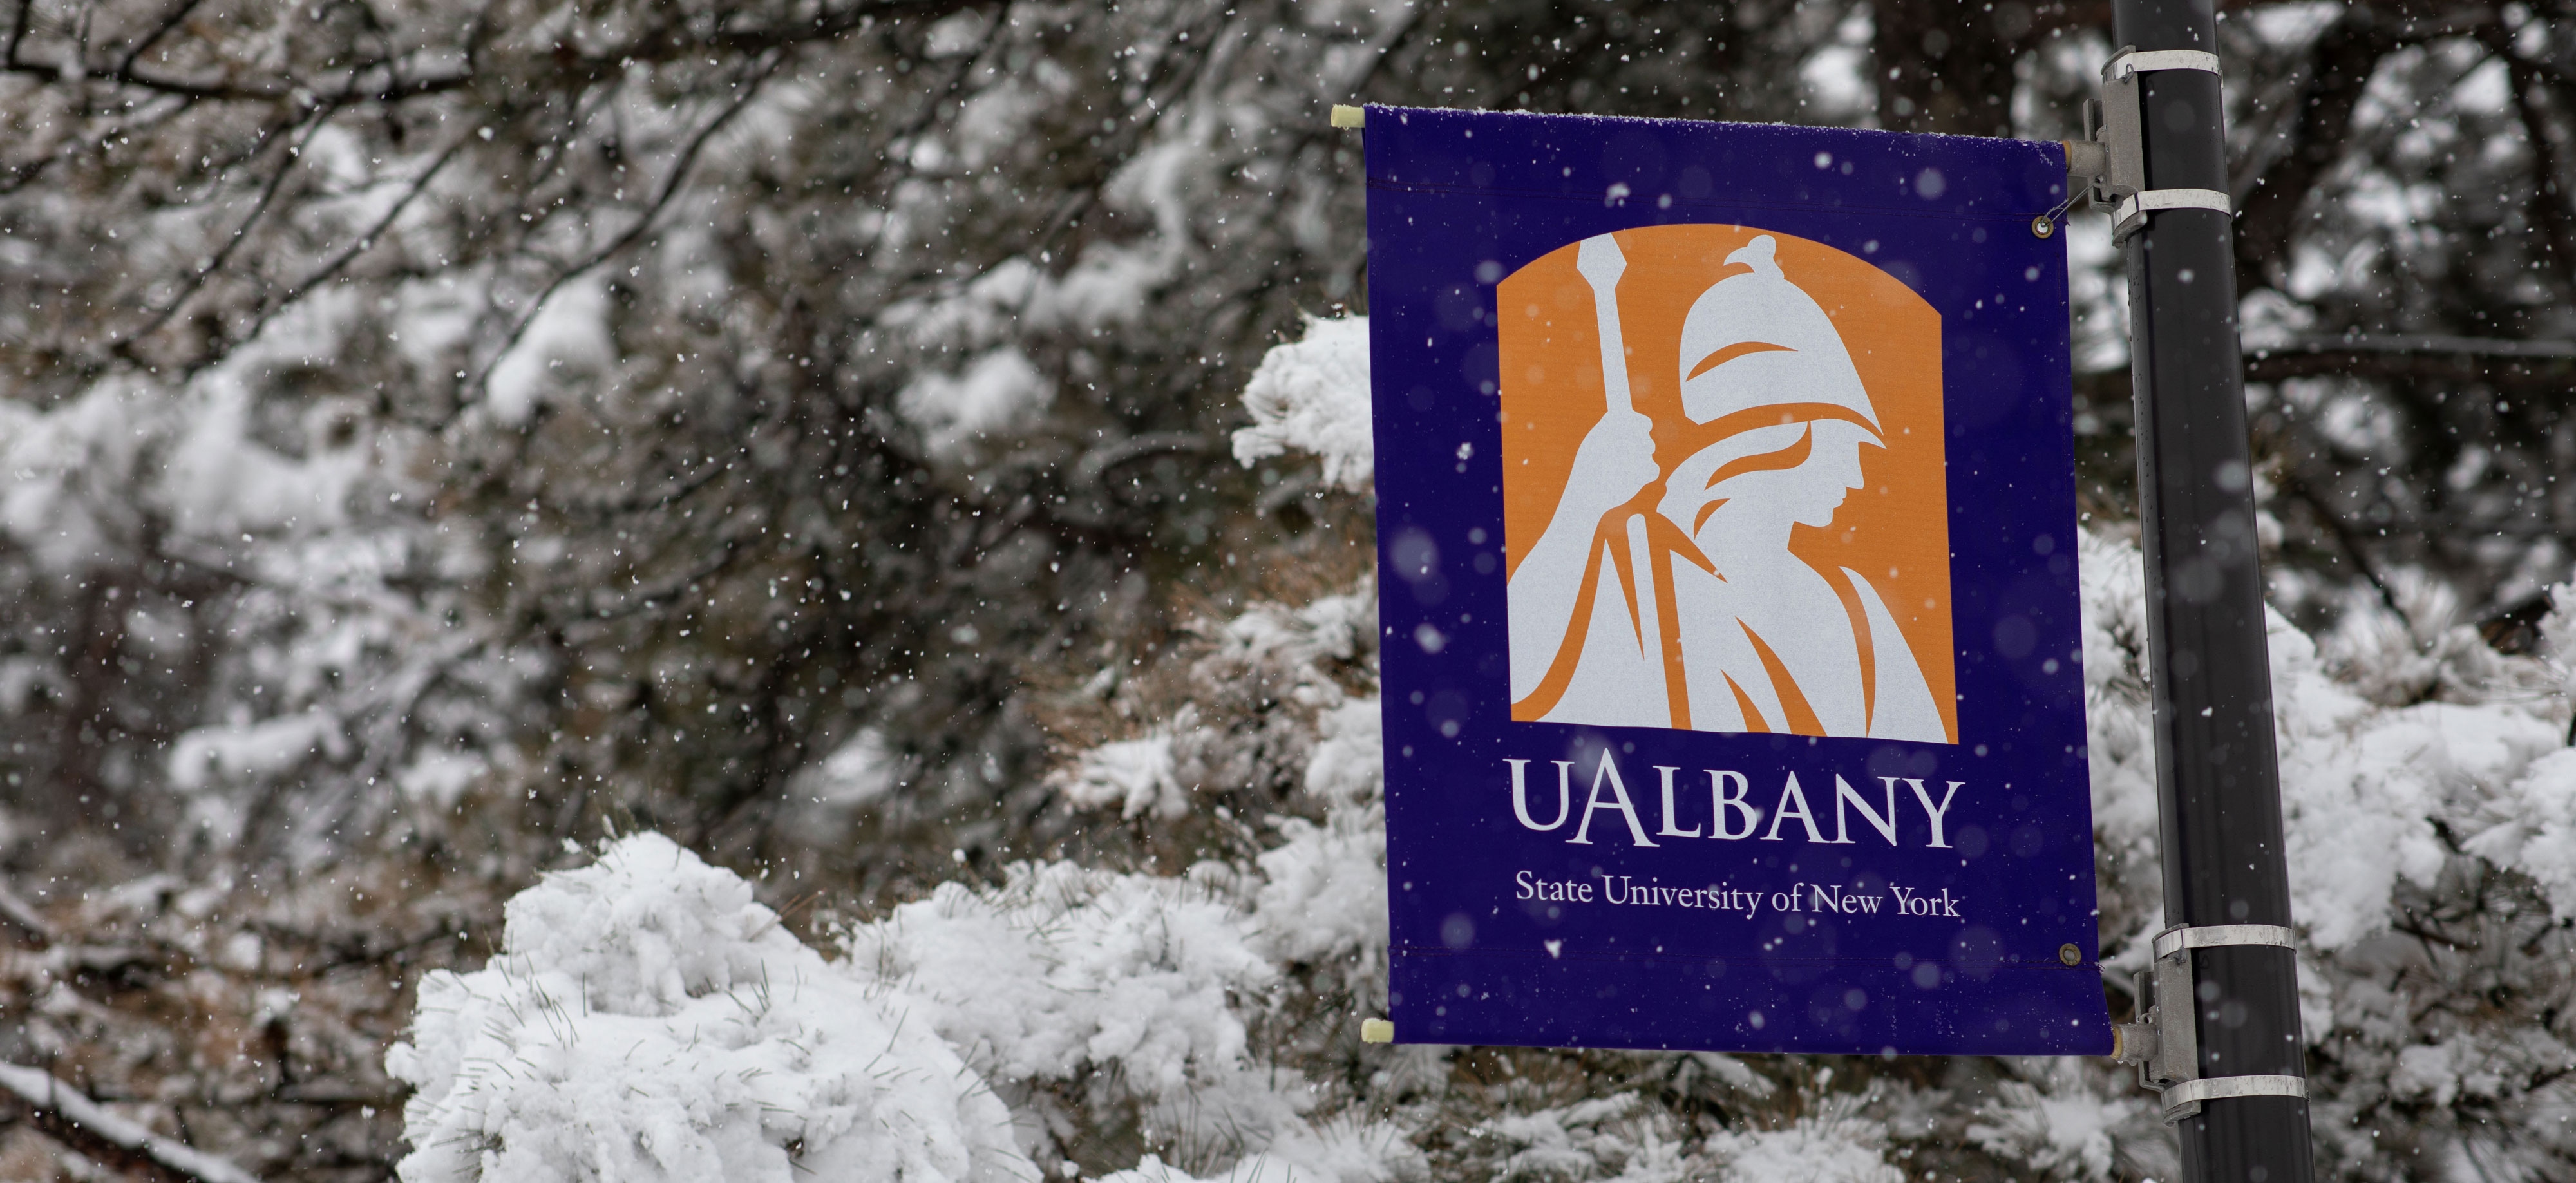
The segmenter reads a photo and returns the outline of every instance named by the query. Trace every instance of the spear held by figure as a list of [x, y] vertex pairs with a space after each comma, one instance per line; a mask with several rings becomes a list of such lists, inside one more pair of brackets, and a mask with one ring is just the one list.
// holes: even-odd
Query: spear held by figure
[[[1676, 728], [1690, 727], [1684, 682], [1669, 669], [1678, 659], [1677, 638], [1666, 634], [1667, 582], [1658, 571], [1657, 550], [1649, 536], [1649, 510], [1631, 507], [1616, 512], [1617, 537], [1624, 536], [1625, 556], [1617, 565], [1644, 670], [1640, 693], [1666, 702]], [[1583, 239], [1577, 251], [1576, 268], [1594, 292], [1607, 416], [1645, 418], [1634, 408], [1616, 290], [1626, 268], [1626, 258], [1612, 235], [1604, 234]], [[1612, 521], [1604, 521], [1604, 533], [1611, 533]]]

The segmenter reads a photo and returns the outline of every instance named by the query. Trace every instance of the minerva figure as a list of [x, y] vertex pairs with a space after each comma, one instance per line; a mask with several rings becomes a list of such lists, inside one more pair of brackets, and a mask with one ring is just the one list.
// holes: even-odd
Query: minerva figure
[[1564, 492], [1542, 534], [1507, 584], [1514, 717], [1566, 723], [1807, 734], [1947, 742], [1946, 729], [1925, 677], [1887, 605], [1866, 576], [1847, 567], [1822, 572], [1789, 550], [1793, 528], [1829, 526], [1850, 491], [1864, 486], [1860, 449], [1885, 446], [1880, 422], [1841, 336], [1817, 301], [1783, 276], [1768, 234], [1730, 254], [1718, 280], [1699, 293], [1684, 318], [1676, 367], [1692, 450], [1667, 473], [1656, 464], [1651, 419], [1631, 408], [1614, 290], [1626, 260], [1607, 234], [1581, 242], [1576, 266], [1594, 290], [1609, 407], [1578, 446]]

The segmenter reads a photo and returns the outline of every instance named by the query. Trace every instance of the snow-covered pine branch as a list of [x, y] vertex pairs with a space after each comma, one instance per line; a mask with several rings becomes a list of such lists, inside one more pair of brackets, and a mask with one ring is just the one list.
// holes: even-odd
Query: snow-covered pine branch
[[1234, 433], [1233, 454], [1245, 465], [1296, 450], [1321, 458], [1324, 485], [1353, 492], [1371, 487], [1374, 477], [1373, 429], [1370, 408], [1368, 320], [1364, 315], [1329, 319], [1308, 319], [1302, 340], [1270, 349], [1247, 386], [1243, 400], [1254, 424]]

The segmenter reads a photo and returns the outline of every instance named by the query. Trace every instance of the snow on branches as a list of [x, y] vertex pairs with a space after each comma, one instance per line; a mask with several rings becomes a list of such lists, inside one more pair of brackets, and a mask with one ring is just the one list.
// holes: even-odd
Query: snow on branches
[[1292, 450], [1309, 452], [1322, 458], [1324, 483], [1356, 493], [1373, 483], [1373, 435], [1371, 430], [1367, 317], [1355, 316], [1336, 319], [1309, 319], [1303, 340], [1271, 349], [1247, 385], [1244, 400], [1255, 425], [1238, 431], [1233, 438], [1234, 455], [1245, 465]]

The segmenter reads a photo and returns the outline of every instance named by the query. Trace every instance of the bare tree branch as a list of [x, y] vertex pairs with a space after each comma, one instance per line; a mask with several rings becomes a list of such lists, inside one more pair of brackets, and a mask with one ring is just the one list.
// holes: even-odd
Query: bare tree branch
[[[2563, 389], [2576, 380], [2576, 341], [2531, 341], [2428, 334], [2327, 337], [2245, 349], [2245, 379], [2250, 382], [2272, 382], [2301, 377], [2395, 378], [2406, 377], [2476, 381], [2507, 389]], [[2123, 408], [2132, 396], [2131, 371], [2124, 366], [2109, 370], [2080, 372], [2073, 376], [2076, 388], [2096, 410], [2126, 421]]]
[[738, 91], [725, 108], [692, 135], [676, 157], [660, 189], [633, 224], [619, 236], [558, 273], [526, 303], [523, 311], [475, 379], [477, 394], [487, 394], [491, 371], [515, 348], [550, 299], [563, 286], [628, 249], [652, 230], [692, 173], [699, 155], [712, 138], [751, 104], [788, 55], [782, 52], [771, 55], [738, 84]]
[[27, 901], [5, 885], [0, 885], [0, 922], [18, 930], [41, 947], [51, 946], [59, 940], [59, 935], [52, 925]]
[[[297, 168], [304, 148], [335, 112], [332, 107], [317, 108], [307, 126], [263, 186], [256, 202], [214, 256], [186, 277], [179, 290], [162, 308], [149, 310], [153, 317], [144, 325], [111, 344], [110, 348], [122, 354], [163, 328], [212, 277], [224, 271], [232, 257], [273, 204], [288, 175]], [[274, 133], [264, 138], [265, 143], [276, 143], [280, 136]]]
[[2369, 378], [2408, 377], [2482, 382], [2502, 388], [2564, 388], [2576, 372], [2576, 341], [2530, 341], [2421, 334], [2336, 337], [2247, 350], [2245, 379], [2266, 382], [2300, 377], [2329, 376]]
[[256, 338], [262, 329], [280, 313], [341, 272], [354, 259], [373, 247], [456, 156], [468, 139], [460, 134], [433, 160], [384, 214], [352, 243], [302, 281], [270, 299], [248, 325], [231, 334], [231, 341], [207, 351], [210, 360], [228, 353], [231, 344]]
[[260, 1183], [257, 1177], [229, 1161], [206, 1154], [115, 1114], [75, 1088], [42, 1069], [0, 1062], [0, 1102], [19, 1110], [33, 1126], [82, 1155], [120, 1170], [138, 1172], [163, 1183]]
[[710, 35], [700, 35], [688, 28], [686, 18], [677, 19], [604, 51], [579, 56], [567, 55], [568, 68], [597, 76], [621, 69], [626, 61], [656, 62], [715, 49], [746, 57], [820, 40], [834, 39], [878, 21], [928, 22], [967, 9], [994, 7], [1003, 0], [863, 0], [835, 10], [827, 9], [807, 20], [766, 26], [719, 28]]
[[[84, 76], [139, 90], [194, 99], [234, 102], [276, 103], [292, 100], [308, 92], [324, 103], [397, 103], [413, 98], [454, 90], [471, 83], [473, 75], [462, 71], [405, 81], [390, 61], [354, 69], [339, 86], [316, 88], [301, 80], [287, 79], [252, 85], [195, 82], [157, 76], [128, 67], [112, 66]], [[18, 51], [23, 35], [23, 25], [14, 31], [10, 51], [0, 63], [0, 70], [52, 80], [62, 79], [74, 63], [54, 64], [31, 61]], [[384, 83], [371, 86], [369, 79], [381, 71]]]
[[2498, 22], [2480, 30], [2480, 41], [2508, 67], [2508, 83], [2530, 155], [2533, 180], [2532, 215], [2545, 234], [2545, 247], [2562, 281], [2576, 288], [2576, 225], [2572, 225], [2569, 208], [2559, 191], [2561, 171], [2555, 139], [2533, 92], [2539, 88], [2538, 70], [2513, 50], [2514, 32]]
[[191, 13], [202, 4], [204, 0], [181, 0], [151, 32], [134, 42], [116, 67], [118, 72], [131, 73], [141, 57], [182, 24]]

